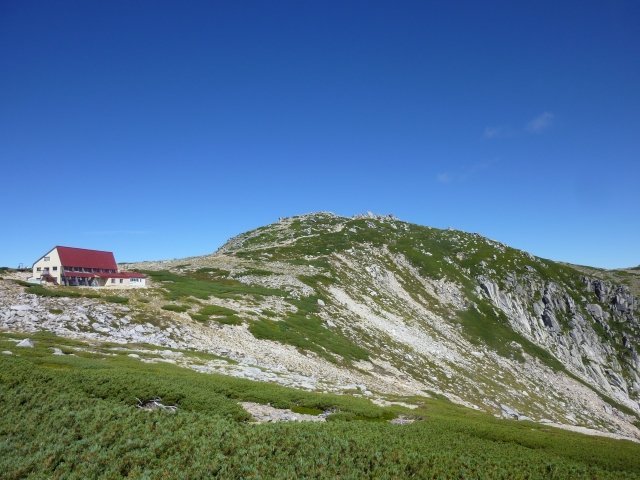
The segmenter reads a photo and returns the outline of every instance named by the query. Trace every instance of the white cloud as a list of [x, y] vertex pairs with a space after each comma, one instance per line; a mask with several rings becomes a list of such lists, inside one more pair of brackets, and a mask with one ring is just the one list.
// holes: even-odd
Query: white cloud
[[525, 125], [524, 129], [514, 129], [508, 126], [485, 126], [483, 133], [483, 138], [490, 140], [491, 139], [495, 139], [513, 137], [518, 137], [525, 133], [528, 134], [539, 134], [548, 129], [552, 126], [555, 116], [552, 112], [547, 111], [540, 114], [532, 119]]
[[468, 180], [493, 166], [493, 164], [499, 161], [497, 158], [489, 161], [479, 162], [463, 166], [458, 170], [451, 172], [443, 172], [436, 175], [436, 179], [438, 183], [446, 184], [464, 182]]
[[494, 127], [492, 126], [488, 126], [484, 128], [483, 137], [487, 139], [501, 138], [507, 136], [508, 136], [508, 130], [501, 126]]
[[442, 172], [444, 173], [439, 173], [436, 177], [437, 181], [440, 183], [450, 183], [452, 179], [451, 180], [451, 175], [447, 172]]
[[530, 133], [534, 133], [535, 134], [540, 133], [550, 127], [554, 119], [554, 114], [550, 112], [545, 112], [533, 118], [526, 126], [525, 130]]

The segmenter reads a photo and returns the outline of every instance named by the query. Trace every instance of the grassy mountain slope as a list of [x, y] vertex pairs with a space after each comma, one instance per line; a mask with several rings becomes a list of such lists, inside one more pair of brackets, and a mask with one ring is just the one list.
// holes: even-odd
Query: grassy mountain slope
[[152, 289], [120, 292], [118, 302], [98, 293], [96, 298], [66, 299], [78, 293], [60, 288], [25, 291], [39, 295], [37, 302], [18, 285], [4, 285], [11, 302], [30, 302], [28, 316], [8, 316], [5, 322], [14, 330], [48, 329], [64, 336], [121, 342], [142, 342], [170, 347], [195, 349], [216, 357], [203, 363], [184, 356], [176, 363], [200, 371], [216, 372], [287, 385], [307, 390], [346, 393], [383, 402], [400, 401], [410, 404], [413, 398], [447, 398], [460, 404], [500, 416], [595, 429], [638, 438], [640, 380], [638, 307], [632, 284], [617, 281], [621, 277], [540, 259], [475, 234], [418, 226], [387, 217], [369, 216], [346, 218], [326, 213], [284, 219], [233, 238], [215, 254], [179, 260], [129, 265], [149, 273]]

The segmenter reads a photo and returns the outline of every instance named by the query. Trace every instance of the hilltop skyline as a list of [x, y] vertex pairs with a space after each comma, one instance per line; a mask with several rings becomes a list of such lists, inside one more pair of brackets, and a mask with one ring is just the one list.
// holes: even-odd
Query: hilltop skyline
[[610, 269], [639, 265], [640, 147], [640, 6], [635, 2], [544, 2], [519, 6], [508, 2], [409, 2], [401, 6], [380, 2], [237, 4], [146, 2], [105, 4], [6, 2], [0, 7], [0, 57], [6, 69], [0, 80], [0, 156], [3, 180], [0, 197], [5, 234], [0, 241], [0, 265], [29, 264], [54, 244], [114, 251], [119, 262], [209, 254], [232, 236], [290, 215], [329, 210], [345, 216], [371, 211], [419, 224], [475, 232], [541, 257]]

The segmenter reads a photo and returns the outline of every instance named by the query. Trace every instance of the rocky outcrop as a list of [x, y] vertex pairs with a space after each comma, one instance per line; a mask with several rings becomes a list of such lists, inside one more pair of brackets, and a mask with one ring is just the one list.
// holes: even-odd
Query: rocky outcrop
[[[638, 301], [626, 287], [587, 277], [581, 278], [583, 290], [577, 290], [529, 273], [522, 277], [512, 276], [502, 289], [492, 280], [484, 276], [478, 276], [479, 291], [506, 315], [514, 329], [530, 340], [549, 351], [566, 366], [569, 371], [597, 387], [601, 391], [633, 409], [638, 409], [640, 405], [640, 365], [636, 348], [639, 341], [640, 323], [637, 316]], [[573, 297], [580, 295], [578, 301]]]

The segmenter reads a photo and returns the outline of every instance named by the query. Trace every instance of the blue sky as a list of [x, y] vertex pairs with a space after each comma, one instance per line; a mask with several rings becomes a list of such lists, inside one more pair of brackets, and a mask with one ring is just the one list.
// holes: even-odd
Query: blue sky
[[212, 252], [230, 236], [290, 215], [322, 210], [347, 215], [371, 211], [426, 225], [474, 231], [547, 258], [607, 268], [640, 264], [640, 3], [635, 1], [525, 2], [429, 1], [411, 2], [144, 2], [39, 2], [3, 0], [0, 4], [0, 219], [0, 265], [29, 264], [55, 244], [113, 250], [120, 261], [173, 258]]

